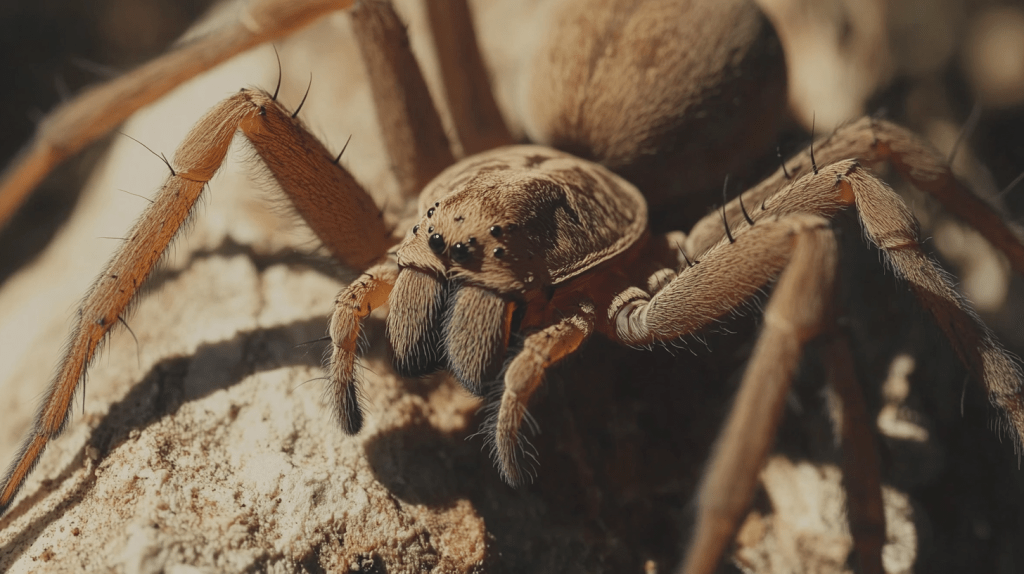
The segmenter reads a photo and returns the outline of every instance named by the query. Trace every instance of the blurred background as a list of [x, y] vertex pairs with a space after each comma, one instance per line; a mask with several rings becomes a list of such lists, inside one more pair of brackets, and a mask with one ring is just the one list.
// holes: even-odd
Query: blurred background
[[[0, 3], [0, 72], [8, 85], [0, 96], [0, 162], [5, 166], [33, 134], [37, 122], [60, 102], [72, 97], [84, 87], [116, 76], [160, 54], [214, 3], [210, 0], [102, 0], [86, 3], [64, 0], [14, 0]], [[11, 225], [0, 231], [0, 283], [16, 269], [31, 260], [53, 235], [60, 223], [73, 209], [82, 183], [109, 140], [103, 140], [61, 167], [31, 196]]]

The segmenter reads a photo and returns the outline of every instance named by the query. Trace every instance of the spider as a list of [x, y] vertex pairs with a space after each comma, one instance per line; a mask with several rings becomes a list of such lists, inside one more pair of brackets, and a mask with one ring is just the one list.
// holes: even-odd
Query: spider
[[[767, 452], [788, 382], [805, 341], [822, 335], [848, 422], [857, 415], [844, 336], [833, 326], [831, 306], [836, 252], [828, 217], [856, 200], [869, 238], [881, 247], [949, 333], [955, 348], [989, 389], [1008, 386], [1002, 406], [1010, 417], [1020, 417], [1021, 407], [1014, 403], [1020, 371], [969, 312], [936, 268], [915, 247], [914, 222], [900, 200], [858, 162], [842, 159], [853, 154], [870, 163], [889, 155], [923, 187], [930, 185], [926, 168], [948, 177], [940, 162], [911, 135], [891, 124], [866, 120], [848, 126], [796, 157], [763, 183], [698, 222], [687, 235], [652, 233], [646, 224], [647, 207], [635, 187], [603, 168], [546, 148], [520, 147], [470, 154], [510, 140], [497, 123], [476, 142], [464, 129], [482, 124], [455, 120], [456, 132], [468, 158], [445, 171], [415, 199], [389, 210], [399, 224], [393, 236], [377, 205], [294, 120], [299, 111], [282, 108], [274, 94], [249, 89], [229, 99], [200, 123], [201, 145], [186, 144], [171, 165], [170, 194], [178, 193], [175, 182], [201, 192], [239, 124], [254, 134], [255, 148], [337, 260], [365, 272], [339, 295], [331, 324], [332, 352], [329, 374], [335, 407], [346, 431], [358, 431], [362, 416], [352, 372], [360, 319], [389, 302], [388, 333], [400, 370], [412, 375], [448, 367], [469, 390], [478, 394], [494, 389], [502, 394], [492, 433], [499, 470], [510, 483], [523, 482], [527, 473], [517, 455], [526, 402], [549, 365], [574, 351], [596, 331], [631, 346], [674, 340], [728, 313], [775, 281], [765, 312], [765, 325], [700, 499], [723, 498], [730, 504], [703, 503], [686, 571], [706, 571], [716, 565], [753, 493], [757, 471]], [[411, 92], [412, 111], [387, 96], [396, 79], [371, 77], [383, 108], [377, 112], [400, 126], [417, 126], [388, 143], [402, 195], [409, 199], [450, 162], [439, 120], [431, 114], [423, 86], [409, 80], [415, 70], [406, 53], [387, 50], [366, 56], [371, 70], [387, 69], [378, 58], [398, 59], [397, 83]], [[670, 138], [652, 153], [625, 146], [629, 158], [616, 157], [624, 144], [614, 140], [603, 150], [554, 121], [548, 140], [579, 154], [595, 157], [652, 188], [662, 181], [647, 173], [649, 157], [681, 170], [679, 158], [663, 150], [682, 145]], [[65, 363], [73, 387], [103, 334], [124, 319], [120, 306], [96, 319], [84, 351]], [[310, 188], [309, 173], [335, 180], [330, 187], [348, 190], [340, 199], [290, 191], [288, 177], [298, 177], [298, 188]], [[869, 539], [879, 517], [853, 514], [866, 560], [879, 557], [880, 541]], [[109, 269], [101, 279], [139, 284], [149, 267], [135, 271], [148, 254]], [[388, 34], [400, 34], [400, 27], [384, 5], [362, 6], [366, 27], [379, 22]], [[993, 215], [947, 180], [952, 197], [968, 204], [962, 215], [989, 218], [978, 227], [992, 231]], [[862, 447], [866, 441], [855, 426], [843, 429], [843, 443]], [[567, 118], [558, 97], [541, 95], [554, 118]], [[994, 240], [1012, 256], [1021, 247], [1005, 235]], [[550, 78], [565, 78], [564, 62], [552, 57]], [[404, 45], [392, 38], [378, 42], [362, 36], [362, 47]], [[580, 57], [561, 45], [550, 52], [577, 64]], [[220, 126], [219, 137], [208, 136], [217, 122], [233, 113], [242, 119]], [[50, 425], [63, 426], [68, 404], [60, 404]], [[273, 123], [272, 137], [260, 139], [261, 121]], [[156, 200], [183, 220], [188, 210]], [[474, 189], [502, 189], [499, 202]], [[193, 154], [204, 163], [200, 170], [182, 156]], [[764, 106], [770, 107], [772, 90], [762, 90]], [[762, 68], [778, 81], [781, 69]], [[862, 506], [877, 512], [870, 494]], [[465, 29], [447, 37], [471, 38]], [[697, 306], [698, 313], [683, 313], [685, 306]], [[102, 298], [117, 290], [94, 290]], [[402, 137], [424, 142], [412, 147]], [[69, 401], [73, 388], [59, 394]]]

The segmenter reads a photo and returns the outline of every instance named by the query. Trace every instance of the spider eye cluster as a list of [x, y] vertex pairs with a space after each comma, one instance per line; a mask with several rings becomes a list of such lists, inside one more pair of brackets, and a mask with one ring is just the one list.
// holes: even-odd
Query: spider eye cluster
[[[471, 236], [463, 240], [449, 244], [441, 230], [435, 231], [435, 225], [430, 225], [426, 227], [427, 239], [427, 245], [434, 254], [440, 256], [446, 253], [454, 263], [462, 264], [470, 260], [474, 254], [480, 247], [477, 237]], [[502, 238], [506, 232], [506, 228], [501, 225], [494, 224], [486, 228], [489, 234], [495, 239]], [[491, 255], [499, 259], [505, 257], [506, 251], [504, 246], [499, 245], [491, 248]], [[436, 202], [426, 210], [426, 219], [432, 219], [437, 214], [441, 202]], [[452, 218], [455, 223], [460, 224], [467, 220], [465, 216], [459, 215]], [[412, 235], [417, 236], [422, 224], [415, 224], [412, 229]], [[508, 226], [509, 230], [515, 226]]]

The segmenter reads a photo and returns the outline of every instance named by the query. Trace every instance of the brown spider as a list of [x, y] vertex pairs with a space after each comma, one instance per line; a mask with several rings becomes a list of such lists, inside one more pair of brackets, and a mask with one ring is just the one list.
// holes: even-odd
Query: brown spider
[[[174, 157], [168, 182], [86, 299], [69, 350], [23, 454], [0, 495], [0, 509], [8, 505], [47, 442], [65, 426], [72, 395], [98, 345], [113, 326], [124, 321], [124, 311], [225, 156], [235, 130], [242, 129], [303, 218], [340, 263], [365, 272], [338, 296], [331, 326], [330, 393], [344, 429], [356, 433], [362, 424], [354, 365], [361, 324], [373, 309], [389, 304], [388, 333], [399, 370], [413, 375], [448, 367], [469, 391], [480, 394], [496, 378], [501, 399], [491, 432], [501, 475], [515, 485], [526, 478], [517, 456], [526, 404], [549, 366], [574, 352], [594, 331], [632, 346], [671, 341], [704, 328], [774, 283], [758, 342], [700, 494], [696, 534], [683, 571], [704, 572], [714, 569], [749, 506], [759, 470], [772, 443], [788, 386], [806, 341], [822, 336], [832, 384], [841, 400], [846, 469], [859, 488], [850, 493], [851, 520], [864, 571], [880, 571], [881, 496], [865, 426], [852, 423], [863, 418], [846, 343], [832, 316], [837, 244], [827, 219], [855, 203], [867, 235], [939, 322], [956, 351], [1008, 417], [1016, 437], [1024, 430], [1019, 369], [965, 306], [939, 270], [917, 247], [916, 224], [901, 199], [863, 167], [886, 160], [980, 228], [1021, 270], [1021, 246], [993, 212], [960, 187], [937, 156], [904, 129], [867, 119], [845, 126], [724, 207], [699, 221], [688, 234], [650, 232], [646, 204], [635, 187], [605, 168], [545, 147], [492, 147], [511, 141], [487, 92], [479, 61], [448, 69], [445, 54], [474, 54], [465, 20], [433, 21], [448, 96], [455, 111], [454, 130], [467, 158], [437, 175], [454, 160], [396, 19], [386, 5], [368, 3], [354, 17], [399, 188], [408, 203], [387, 210], [399, 226], [393, 235], [374, 201], [303, 126], [268, 93], [249, 89], [223, 101], [200, 122]], [[533, 95], [539, 132], [546, 142], [597, 160], [636, 181], [655, 203], [669, 201], [658, 190], [708, 185], [698, 177], [739, 168], [748, 156], [730, 143], [741, 139], [756, 149], [771, 141], [783, 98], [784, 74], [768, 26], [742, 2], [720, 9], [725, 15], [687, 14], [731, 23], [717, 58], [711, 38], [706, 42], [711, 71], [651, 49], [673, 32], [680, 13], [651, 3], [622, 21], [625, 5], [612, 4], [607, 10], [566, 16], [565, 34], [538, 61]], [[715, 78], [716, 100], [691, 100], [695, 78]], [[631, 23], [620, 35], [628, 40], [609, 49], [606, 35], [623, 21]], [[579, 62], [609, 52], [585, 73]], [[736, 75], [740, 81], [721, 80], [715, 64]], [[633, 89], [645, 80], [656, 84], [646, 91]], [[625, 110], [644, 120], [624, 123]], [[446, 38], [469, 43], [445, 47]], [[440, 26], [461, 21], [454, 32]]]

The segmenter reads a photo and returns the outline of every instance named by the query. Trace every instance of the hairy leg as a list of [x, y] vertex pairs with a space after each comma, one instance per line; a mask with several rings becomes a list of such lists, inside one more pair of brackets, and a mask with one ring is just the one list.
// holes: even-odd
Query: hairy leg
[[513, 139], [501, 115], [491, 88], [489, 76], [480, 53], [470, 11], [467, 0], [428, 0], [426, 4], [431, 30], [438, 56], [445, 94], [457, 137], [462, 147], [463, 157], [513, 143]]
[[826, 339], [825, 360], [829, 383], [840, 403], [838, 427], [842, 456], [843, 485], [847, 496], [847, 515], [861, 574], [885, 574], [882, 562], [882, 550], [886, 540], [886, 528], [881, 486], [881, 472], [873, 429], [876, 425], [870, 416], [865, 403], [862, 386], [857, 381], [848, 338], [838, 330]]
[[495, 423], [493, 439], [493, 454], [504, 478], [509, 484], [515, 486], [523, 484], [531, 473], [522, 469], [519, 460], [519, 454], [526, 454], [520, 431], [530, 397], [540, 384], [546, 369], [573, 352], [593, 333], [595, 321], [595, 311], [592, 303], [583, 302], [557, 323], [527, 337], [521, 350], [508, 366], [504, 378], [504, 386]]
[[33, 139], [0, 176], [0, 228], [4, 225], [28, 195], [53, 168], [111, 130], [138, 109], [154, 101], [185, 81], [250, 48], [286, 35], [317, 20], [327, 13], [350, 7], [353, 0], [302, 0], [287, 2], [276, 0], [254, 0], [245, 4], [235, 17], [215, 29], [112, 81], [88, 90], [50, 113], [39, 126]]
[[363, 419], [355, 375], [355, 364], [361, 321], [375, 309], [386, 303], [398, 277], [398, 268], [394, 262], [388, 261], [371, 267], [337, 296], [329, 328], [329, 332], [332, 343], [332, 351], [327, 365], [329, 394], [333, 398], [336, 414], [343, 429], [350, 434], [355, 434], [361, 429]]
[[426, 184], [454, 161], [441, 121], [426, 86], [426, 82], [411, 50], [404, 23], [399, 19], [390, 2], [379, 0], [368, 0], [357, 5], [351, 12], [355, 35], [361, 50], [376, 108], [378, 121], [382, 128], [385, 142], [400, 189], [407, 198], [416, 197]]
[[[1007, 256], [1018, 273], [1024, 272], [1024, 247], [1019, 234], [1006, 223], [995, 208], [982, 201], [955, 178], [942, 155], [923, 139], [904, 128], [887, 121], [866, 117], [839, 128], [832, 134], [813, 143], [813, 163], [810, 148], [791, 158], [771, 176], [742, 194], [742, 202], [750, 213], [755, 213], [764, 202], [772, 203], [772, 197], [793, 181], [822, 167], [854, 157], [864, 165], [871, 166], [890, 161], [902, 175], [916, 187], [931, 194], [952, 213], [974, 227], [994, 246]], [[694, 225], [685, 247], [688, 255], [698, 255], [722, 238], [721, 213], [710, 215]], [[742, 209], [738, 198], [724, 207], [729, 225], [743, 221]]]
[[783, 411], [784, 401], [806, 342], [817, 335], [830, 324], [837, 251], [835, 239], [827, 221], [815, 216], [791, 216], [778, 222], [788, 227], [788, 232], [773, 237], [772, 246], [788, 260], [765, 310], [763, 326], [730, 414], [697, 494], [697, 513], [693, 540], [681, 571], [688, 574], [709, 573], [715, 570], [726, 548], [735, 535], [740, 520], [747, 511], [755, 491], [758, 476], [774, 440]]
[[123, 321], [134, 297], [188, 217], [204, 188], [222, 163], [236, 131], [240, 130], [250, 139], [289, 198], [331, 252], [342, 262], [359, 269], [383, 256], [390, 241], [373, 201], [344, 169], [334, 164], [332, 155], [268, 94], [264, 92], [245, 90], [219, 103], [193, 128], [169, 164], [172, 173], [92, 287], [83, 302], [56, 375], [46, 393], [33, 429], [5, 477], [0, 494], [0, 514], [6, 509], [50, 440], [60, 434], [66, 425], [72, 399], [90, 361], [112, 327]]
[[[850, 204], [856, 207], [867, 239], [879, 248], [898, 277], [908, 282], [909, 286], [946, 335], [957, 354], [985, 389], [991, 403], [1004, 415], [1005, 425], [1019, 447], [1024, 444], [1024, 376], [1018, 363], [997, 341], [953, 286], [945, 272], [922, 252], [918, 241], [917, 224], [908, 207], [894, 191], [852, 159], [820, 167], [816, 175], [805, 175], [758, 203], [748, 204], [745, 193], [743, 203], [756, 228], [764, 217], [794, 213], [812, 213], [830, 217]], [[722, 213], [710, 215], [697, 224], [688, 238], [688, 248], [706, 243], [712, 226], [717, 226], [721, 235], [723, 226]], [[741, 215], [739, 220], [729, 223], [732, 235], [738, 239], [752, 227]], [[704, 259], [729, 241], [720, 235], [716, 245], [697, 258]], [[742, 213], [738, 197], [726, 209], [727, 218], [730, 209]]]

